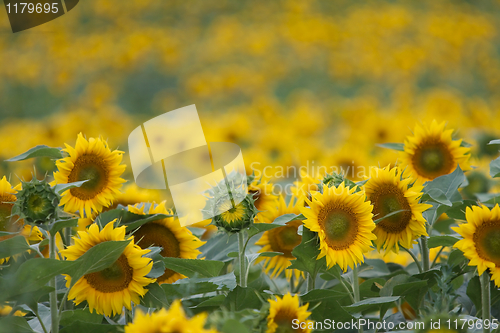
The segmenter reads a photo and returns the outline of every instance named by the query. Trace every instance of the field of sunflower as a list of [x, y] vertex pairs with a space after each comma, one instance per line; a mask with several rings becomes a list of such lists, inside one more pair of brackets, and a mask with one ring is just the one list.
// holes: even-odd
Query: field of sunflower
[[[500, 332], [500, 94], [500, 1], [389, 1], [208, 0], [200, 1], [119, 0], [86, 1], [60, 18], [30, 30], [12, 34], [6, 16], [0, 23], [0, 333], [159, 332], [283, 333], [288, 332]], [[247, 174], [244, 186], [235, 186], [236, 180], [216, 185], [206, 196], [214, 217], [189, 226], [181, 226], [169, 191], [140, 188], [134, 181], [127, 139], [133, 129], [157, 115], [196, 103], [207, 142], [234, 142], [241, 147]]]

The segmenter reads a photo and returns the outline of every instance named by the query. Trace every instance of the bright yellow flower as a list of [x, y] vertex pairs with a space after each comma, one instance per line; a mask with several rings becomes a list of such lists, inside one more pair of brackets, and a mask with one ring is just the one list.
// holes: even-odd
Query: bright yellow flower
[[106, 141], [100, 138], [91, 138], [87, 141], [80, 132], [77, 139], [75, 148], [68, 145], [63, 150], [70, 155], [55, 162], [58, 169], [54, 174], [55, 183], [62, 184], [89, 180], [80, 187], [70, 189], [62, 193], [62, 196], [60, 205], [64, 205], [65, 211], [72, 212], [79, 211], [81, 216], [91, 217], [93, 212], [98, 212], [102, 211], [104, 207], [110, 206], [125, 180], [120, 177], [127, 166], [121, 164], [123, 152], [117, 150], [111, 151], [108, 146]]
[[383, 168], [370, 167], [370, 178], [364, 186], [366, 194], [373, 206], [373, 212], [375, 220], [382, 218], [391, 213], [402, 210], [402, 212], [396, 214], [388, 217], [378, 223], [373, 231], [377, 238], [375, 242], [377, 249], [391, 250], [398, 253], [400, 245], [408, 249], [412, 247], [412, 244], [417, 244], [414, 240], [423, 235], [427, 236], [425, 224], [426, 222], [421, 213], [432, 206], [427, 204], [419, 203], [423, 187], [418, 185], [408, 187], [414, 180], [409, 177], [404, 178], [401, 171], [396, 168], [387, 167]]
[[370, 251], [372, 243], [376, 238], [372, 231], [375, 227], [372, 218], [372, 206], [363, 192], [355, 192], [356, 187], [350, 188], [341, 183], [338, 187], [323, 185], [323, 193], [317, 192], [312, 192], [312, 200], [305, 199], [309, 206], [301, 208], [302, 214], [307, 218], [304, 222], [305, 226], [312, 231], [318, 233], [321, 252], [318, 256], [317, 260], [326, 256], [327, 267], [331, 267], [337, 264], [345, 271], [364, 261], [363, 254]]
[[[278, 275], [291, 264], [291, 260], [295, 259], [291, 252], [295, 247], [301, 243], [302, 237], [297, 233], [298, 227], [303, 224], [301, 220], [295, 220], [287, 223], [286, 226], [280, 227], [264, 232], [259, 240], [254, 244], [262, 246], [258, 253], [267, 252], [280, 252], [284, 254], [268, 258], [257, 258], [256, 263], [265, 260], [264, 266], [267, 275], [272, 269], [271, 279]], [[288, 206], [282, 196], [279, 197], [279, 206], [271, 212], [270, 218], [273, 220], [280, 216], [287, 214], [300, 214], [299, 203], [295, 198], [292, 198]], [[285, 272], [288, 279], [294, 274], [297, 280], [301, 274], [299, 270], [286, 270]]]
[[278, 196], [273, 193], [273, 185], [267, 181], [259, 180], [254, 180], [248, 187], [248, 192], [253, 195], [253, 199], [255, 199], [254, 205], [260, 212], [256, 215], [255, 220], [256, 223], [270, 223], [274, 220], [271, 219], [272, 211], [276, 208], [278, 201]]
[[[308, 304], [301, 306], [300, 305], [299, 295], [292, 296], [289, 292], [282, 297], [276, 296], [276, 300], [269, 300], [270, 305], [269, 314], [267, 318], [267, 328], [266, 333], [293, 332], [308, 333], [313, 330], [309, 327], [313, 322], [307, 319], [311, 313], [307, 311], [308, 307]], [[293, 329], [293, 320], [297, 319], [299, 324], [302, 323], [305, 325], [305, 329]]]
[[206, 321], [207, 315], [206, 313], [201, 313], [196, 315], [191, 319], [187, 317], [182, 307], [180, 300], [175, 300], [167, 311], [165, 308], [151, 314], [145, 314], [138, 310], [136, 312], [133, 322], [126, 325], [125, 328], [125, 333], [174, 333], [217, 333], [217, 330], [213, 329], [205, 329], [204, 326]]
[[[201, 252], [197, 249], [206, 242], [201, 241], [186, 227], [180, 226], [179, 220], [173, 216], [167, 218], [151, 221], [141, 226], [134, 231], [134, 236], [137, 241], [137, 245], [144, 249], [150, 246], [158, 246], [163, 248], [160, 254], [164, 257], [172, 257], [188, 259], [196, 259]], [[142, 215], [149, 214], [158, 214], [173, 215], [173, 212], [165, 207], [165, 200], [159, 204], [151, 203], [149, 210], [145, 211], [145, 204], [138, 204], [134, 206], [128, 206], [128, 210], [133, 213]], [[170, 269], [166, 268], [164, 274], [156, 279], [158, 283], [172, 283], [180, 279], [185, 278], [185, 276]]]
[[438, 124], [434, 119], [430, 125], [416, 125], [413, 136], [409, 136], [405, 139], [404, 152], [401, 152], [402, 165], [408, 167], [408, 171], [423, 181], [427, 181], [432, 180], [440, 176], [448, 174], [454, 171], [458, 164], [464, 170], [470, 170], [469, 159], [470, 148], [465, 147], [461, 147], [462, 140], [452, 140], [453, 129], [445, 130], [445, 122]]
[[[109, 241], [117, 241], [130, 240], [122, 254], [116, 262], [108, 268], [101, 271], [85, 275], [76, 282], [69, 292], [68, 299], [74, 299], [76, 306], [86, 300], [92, 313], [95, 309], [97, 313], [109, 316], [113, 314], [121, 314], [124, 306], [130, 310], [131, 303], [140, 304], [140, 297], [145, 295], [147, 291], [144, 287], [156, 280], [145, 277], [151, 270], [153, 264], [150, 258], [142, 257], [150, 251], [143, 250], [133, 242], [134, 236], [125, 238], [125, 225], [114, 229], [112, 220], [100, 231], [98, 224], [93, 224], [85, 231], [78, 231], [78, 237], [73, 237], [75, 244], [60, 252], [69, 260], [76, 260], [97, 244]], [[66, 286], [70, 287], [71, 277], [66, 276]]]
[[467, 223], [463, 223], [456, 227], [451, 228], [464, 238], [456, 243], [454, 247], [459, 248], [470, 261], [468, 266], [477, 266], [478, 274], [482, 275], [488, 268], [492, 274], [491, 279], [494, 280], [496, 285], [500, 287], [500, 208], [498, 204], [490, 210], [487, 206], [480, 206], [466, 207], [466, 217]]

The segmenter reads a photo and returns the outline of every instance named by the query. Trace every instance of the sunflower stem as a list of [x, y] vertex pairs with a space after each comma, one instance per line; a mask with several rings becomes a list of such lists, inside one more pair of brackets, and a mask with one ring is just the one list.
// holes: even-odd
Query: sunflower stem
[[[59, 327], [59, 316], [57, 304], [57, 285], [56, 276], [49, 281], [49, 286], [55, 288], [50, 294], [50, 299], [49, 297], [50, 302], [51, 320], [51, 333], [58, 333]], [[50, 233], [49, 238], [49, 247], [50, 259], [56, 259], [55, 233]]]
[[[359, 279], [358, 276], [358, 266], [356, 265], [355, 264], [352, 270], [353, 275], [352, 284], [354, 296], [354, 299], [355, 303], [359, 302], [360, 300]], [[361, 325], [359, 325], [359, 327], [358, 332], [361, 333], [363, 332], [363, 329]]]
[[402, 246], [399, 246], [403, 249], [411, 256], [417, 266], [419, 273], [421, 273], [423, 272], [422, 267], [418, 259], [412, 251]]
[[430, 269], [430, 265], [429, 250], [426, 236], [422, 236], [421, 239], [421, 247], [422, 263], [422, 267], [424, 272], [428, 271]]
[[[488, 271], [485, 271], [480, 277], [481, 290], [482, 310], [483, 328], [483, 332], [490, 332], [489, 325], [484, 324], [486, 323], [491, 324], [491, 304], [490, 283], [490, 279]], [[488, 328], [485, 327], [488, 326]]]
[[239, 259], [239, 266], [240, 282], [240, 286], [244, 288], [246, 287], [246, 281], [247, 275], [245, 267], [246, 266], [245, 247], [246, 249], [245, 242], [245, 237], [244, 230], [241, 230], [238, 234]]
[[309, 292], [315, 289], [315, 276], [311, 275], [309, 272], [307, 275], [307, 292]]

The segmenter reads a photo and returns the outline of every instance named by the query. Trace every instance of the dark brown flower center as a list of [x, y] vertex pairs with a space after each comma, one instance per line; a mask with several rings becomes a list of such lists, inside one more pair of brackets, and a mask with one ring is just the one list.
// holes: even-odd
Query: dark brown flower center
[[116, 262], [109, 267], [101, 271], [85, 275], [84, 277], [93, 288], [103, 293], [109, 293], [121, 291], [127, 289], [133, 278], [133, 268], [129, 264], [127, 258], [122, 254]]
[[482, 259], [495, 263], [495, 265], [500, 266], [500, 221], [486, 221], [476, 229], [476, 231], [473, 236], [473, 240], [476, 246], [476, 250], [478, 254]]
[[355, 242], [358, 232], [358, 222], [355, 213], [349, 208], [342, 204], [334, 204], [330, 203], [322, 207], [318, 215], [318, 221], [325, 233], [328, 245], [335, 250], [342, 250], [347, 248]]
[[77, 188], [72, 188], [70, 191], [72, 195], [82, 200], [87, 200], [92, 199], [97, 195], [103, 191], [107, 184], [109, 176], [109, 172], [105, 162], [100, 156], [86, 154], [78, 157], [68, 177], [68, 182], [75, 182], [87, 180], [83, 185]]
[[269, 242], [273, 252], [282, 252], [284, 257], [293, 258], [292, 251], [296, 246], [300, 244], [302, 237], [296, 233], [301, 222], [302, 221], [294, 221], [288, 222], [286, 226], [281, 227], [273, 229], [269, 231], [268, 236]]
[[439, 176], [449, 174], [452, 170], [454, 166], [454, 158], [447, 145], [438, 139], [433, 139], [422, 142], [415, 150], [415, 152], [412, 158], [412, 163], [418, 174], [427, 178], [432, 179], [439, 177]]
[[[395, 184], [383, 184], [372, 193], [369, 196], [369, 200], [372, 202], [373, 208], [374, 219], [379, 219], [388, 216], [386, 217], [376, 225], [388, 233], [399, 233], [406, 229], [411, 220], [412, 214], [410, 206], [402, 191]], [[386, 215], [403, 210], [403, 211], [389, 216]]]
[[[162, 247], [162, 251], [159, 253], [164, 257], [180, 257], [180, 246], [179, 242], [173, 233], [165, 226], [157, 223], [150, 222], [141, 226], [134, 234], [134, 238], [136, 239], [139, 246], [144, 249], [150, 246], [157, 246]], [[156, 281], [161, 282], [166, 280], [176, 273], [176, 272], [167, 268], [162, 276], [158, 277]]]

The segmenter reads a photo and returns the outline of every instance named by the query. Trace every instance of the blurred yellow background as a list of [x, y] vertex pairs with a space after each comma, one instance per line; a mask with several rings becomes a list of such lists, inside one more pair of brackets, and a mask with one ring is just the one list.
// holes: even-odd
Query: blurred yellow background
[[[158, 114], [196, 103], [208, 141], [230, 141], [241, 145], [247, 166], [256, 161], [262, 165], [299, 166], [313, 160], [322, 165], [384, 165], [396, 161], [397, 153], [375, 147], [376, 143], [403, 141], [416, 123], [436, 119], [457, 130], [457, 135], [474, 145], [474, 164], [487, 171], [487, 161], [498, 155], [497, 147], [484, 145], [491, 139], [500, 139], [499, 95], [500, 63], [499, 53], [500, 1], [239, 1], [219, 0], [187, 1], [145, 0], [123, 1], [84, 0], [68, 14], [39, 27], [12, 34], [5, 10], [0, 15], [0, 156], [2, 160], [17, 155], [38, 144], [63, 147], [65, 142], [73, 145], [79, 132], [108, 139], [111, 147], [127, 151], [127, 136], [134, 127]], [[29, 178], [32, 171], [31, 162], [11, 164], [1, 162], [0, 173], [8, 175]], [[36, 164], [41, 173], [52, 168], [51, 161], [41, 160]], [[128, 180], [133, 181], [128, 167]]]

